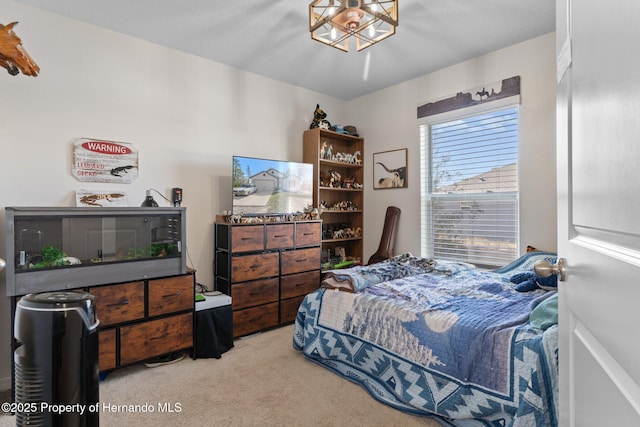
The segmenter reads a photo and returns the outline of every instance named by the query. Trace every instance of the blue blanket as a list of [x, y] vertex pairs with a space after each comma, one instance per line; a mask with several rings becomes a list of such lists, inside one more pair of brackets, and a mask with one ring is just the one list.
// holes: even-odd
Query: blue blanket
[[322, 283], [322, 287], [342, 290], [349, 292], [355, 292], [382, 282], [408, 276], [426, 273], [432, 271], [436, 263], [434, 260], [415, 257], [408, 253], [406, 253], [375, 264], [364, 266], [358, 266], [346, 269], [332, 270], [327, 272]]
[[557, 394], [557, 326], [552, 326], [543, 331], [528, 324], [529, 315], [534, 307], [554, 293], [541, 290], [525, 293], [515, 291], [508, 278], [513, 271], [483, 272], [469, 267], [402, 277], [373, 285], [355, 293], [323, 289], [307, 296], [298, 310], [293, 345], [307, 357], [362, 385], [376, 398], [399, 409], [415, 414], [440, 416], [442, 425], [469, 426], [557, 426], [556, 404]]

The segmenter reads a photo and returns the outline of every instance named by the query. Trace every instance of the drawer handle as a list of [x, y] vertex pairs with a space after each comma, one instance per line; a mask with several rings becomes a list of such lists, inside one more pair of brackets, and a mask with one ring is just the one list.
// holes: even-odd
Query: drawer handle
[[129, 302], [129, 300], [125, 298], [120, 301], [116, 303], [107, 304], [106, 307], [111, 307], [123, 305], [127, 305]]
[[148, 339], [151, 341], [152, 340], [157, 340], [166, 338], [169, 334], [170, 333], [166, 332], [160, 336], [156, 337], [152, 337]]
[[307, 259], [300, 259], [295, 262], [307, 262]]
[[305, 236], [313, 235], [316, 233], [311, 232], [307, 232], [302, 234]]
[[168, 298], [176, 296], [177, 298], [177, 296], [181, 296], [182, 292], [175, 292], [177, 293], [170, 294], [166, 294], [162, 295], [162, 298]]
[[252, 238], [248, 237], [242, 237], [241, 240], [252, 240]]
[[274, 235], [274, 238], [278, 238], [287, 237], [287, 235]]

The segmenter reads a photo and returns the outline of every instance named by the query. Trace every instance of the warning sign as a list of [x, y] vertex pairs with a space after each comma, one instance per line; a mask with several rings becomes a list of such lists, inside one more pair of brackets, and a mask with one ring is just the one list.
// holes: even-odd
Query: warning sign
[[138, 178], [138, 151], [132, 144], [126, 143], [82, 138], [78, 138], [73, 144], [72, 174], [80, 181], [91, 182], [129, 183]]

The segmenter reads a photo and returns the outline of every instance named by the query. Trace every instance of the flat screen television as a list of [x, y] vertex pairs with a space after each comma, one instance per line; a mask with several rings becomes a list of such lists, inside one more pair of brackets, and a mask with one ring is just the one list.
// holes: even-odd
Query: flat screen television
[[238, 156], [233, 155], [232, 172], [232, 213], [250, 216], [291, 214], [303, 211], [313, 206], [313, 164]]

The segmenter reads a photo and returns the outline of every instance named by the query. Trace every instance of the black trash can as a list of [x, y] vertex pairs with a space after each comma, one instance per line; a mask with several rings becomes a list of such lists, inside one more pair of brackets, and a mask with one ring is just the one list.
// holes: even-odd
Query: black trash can
[[90, 293], [61, 291], [26, 295], [16, 304], [14, 336], [20, 343], [14, 354], [15, 378], [16, 426], [33, 425], [70, 427], [75, 426], [99, 426], [99, 414], [98, 321], [96, 317], [93, 297]]

